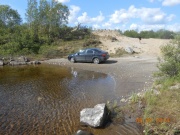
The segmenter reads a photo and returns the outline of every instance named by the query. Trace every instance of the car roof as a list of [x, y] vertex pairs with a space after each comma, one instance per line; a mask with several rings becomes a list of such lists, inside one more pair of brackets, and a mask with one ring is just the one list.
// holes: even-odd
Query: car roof
[[84, 50], [94, 50], [103, 51], [101, 49], [97, 48], [88, 48]]

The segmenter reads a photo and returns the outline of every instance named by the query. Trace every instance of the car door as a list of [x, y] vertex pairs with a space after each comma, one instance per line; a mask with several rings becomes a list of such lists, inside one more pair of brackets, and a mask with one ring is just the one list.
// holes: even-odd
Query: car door
[[85, 61], [85, 56], [86, 58], [85, 52], [87, 51], [84, 50], [82, 51], [81, 51], [77, 53], [75, 59], [77, 60], [75, 61], [80, 61], [81, 62]]
[[91, 62], [94, 55], [94, 51], [90, 49], [89, 48], [86, 52], [86, 62]]

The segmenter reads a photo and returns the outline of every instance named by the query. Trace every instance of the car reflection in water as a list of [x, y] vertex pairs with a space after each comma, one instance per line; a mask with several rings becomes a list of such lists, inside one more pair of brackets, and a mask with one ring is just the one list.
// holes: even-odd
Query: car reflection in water
[[73, 69], [75, 68], [71, 67], [71, 74], [75, 77], [79, 76], [78, 75], [78, 72]]
[[71, 67], [71, 75], [72, 73], [73, 77], [77, 78], [78, 76], [79, 79], [86, 80], [103, 79], [107, 78], [107, 74], [100, 73], [92, 71], [89, 71], [76, 69], [73, 67]]

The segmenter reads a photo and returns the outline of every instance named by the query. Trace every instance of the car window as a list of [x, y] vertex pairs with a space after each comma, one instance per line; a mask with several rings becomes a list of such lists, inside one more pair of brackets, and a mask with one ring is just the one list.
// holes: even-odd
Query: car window
[[80, 50], [79, 52], [80, 54], [84, 54], [85, 52], [85, 50]]
[[96, 49], [93, 50], [97, 53], [101, 53], [101, 51]]
[[87, 53], [88, 54], [93, 54], [93, 51], [92, 50], [88, 50]]

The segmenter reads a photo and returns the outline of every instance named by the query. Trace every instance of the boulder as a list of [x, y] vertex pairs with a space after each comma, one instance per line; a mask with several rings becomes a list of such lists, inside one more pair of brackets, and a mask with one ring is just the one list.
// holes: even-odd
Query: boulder
[[10, 65], [15, 66], [13, 65], [18, 65], [20, 64], [16, 61], [10, 61], [9, 64]]
[[42, 64], [38, 61], [32, 61], [32, 64]]
[[13, 66], [20, 65], [26, 65], [28, 63], [21, 61], [23, 62], [15, 61], [11, 61], [10, 60], [9, 65]]
[[3, 66], [4, 64], [3, 60], [0, 60], [0, 66]]
[[133, 54], [134, 52], [134, 50], [130, 47], [125, 47], [125, 51], [130, 54]]
[[101, 103], [103, 104], [98, 104], [95, 106], [93, 107], [95, 108], [87, 108], [83, 109], [80, 113], [80, 122], [83, 126], [84, 125], [90, 126], [95, 128], [97, 127], [101, 127], [105, 125], [107, 121], [109, 116], [108, 115], [108, 111], [107, 107], [105, 103]]
[[20, 56], [17, 61], [20, 62], [29, 62], [28, 58], [23, 56]]
[[78, 130], [76, 134], [74, 135], [93, 135], [93, 134], [87, 131]]

